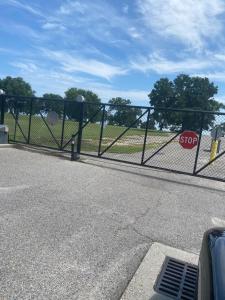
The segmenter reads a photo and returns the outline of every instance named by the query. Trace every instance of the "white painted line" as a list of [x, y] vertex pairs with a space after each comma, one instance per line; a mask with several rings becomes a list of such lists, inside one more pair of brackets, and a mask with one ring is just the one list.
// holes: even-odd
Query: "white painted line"
[[5, 193], [14, 192], [14, 191], [27, 189], [30, 187], [27, 185], [18, 185], [16, 186], [0, 187], [0, 193]]
[[213, 224], [214, 225], [218, 227], [224, 227], [225, 225], [225, 220], [215, 217], [212, 217], [211, 220]]
[[153, 287], [163, 264], [165, 257], [168, 256], [196, 265], [198, 264], [198, 255], [190, 253], [174, 248], [157, 243], [153, 243], [132, 279], [120, 300], [166, 300], [172, 299], [159, 294], [154, 291]]

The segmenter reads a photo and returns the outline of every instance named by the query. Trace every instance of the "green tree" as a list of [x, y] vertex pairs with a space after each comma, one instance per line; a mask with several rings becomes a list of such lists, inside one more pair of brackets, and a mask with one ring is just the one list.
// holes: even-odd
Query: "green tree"
[[164, 129], [162, 128], [167, 128], [170, 123], [171, 123], [170, 116], [171, 114], [164, 111], [160, 111], [156, 109], [160, 108], [165, 107], [167, 108], [176, 106], [175, 105], [174, 90], [174, 86], [173, 82], [166, 78], [161, 78], [160, 80], [156, 82], [153, 89], [149, 95], [148, 95], [150, 99], [150, 105], [155, 107], [156, 110], [153, 112], [153, 116], [156, 122], [158, 122], [160, 130]]
[[[163, 110], [163, 108], [176, 108], [198, 110], [217, 111], [224, 106], [213, 98], [216, 93], [217, 95], [218, 88], [207, 78], [195, 77], [191, 77], [182, 73], [172, 81], [166, 78], [163, 78], [156, 82], [153, 89], [149, 95], [150, 101], [150, 105], [154, 106], [155, 110], [153, 114], [155, 119], [158, 123], [161, 130], [168, 127], [187, 129], [199, 131], [201, 119], [199, 113], [191, 112], [189, 113], [169, 111]], [[203, 125], [203, 129], [208, 129], [214, 124], [215, 116], [212, 114], [205, 114], [205, 117]]]
[[[97, 94], [96, 94], [91, 91], [82, 89], [74, 88], [69, 88], [65, 93], [65, 98], [72, 101], [70, 102], [72, 103], [68, 103], [67, 108], [67, 113], [69, 117], [77, 119], [79, 114], [78, 109], [80, 108], [73, 102], [76, 102], [76, 98], [78, 95], [82, 95], [84, 97], [85, 101], [87, 104], [85, 106], [84, 117], [89, 120], [100, 108], [101, 99], [99, 98]], [[96, 115], [96, 117], [91, 121], [94, 122], [99, 121], [101, 117], [101, 113], [100, 113]]]
[[[109, 102], [112, 106], [109, 107], [108, 114], [107, 118], [110, 125], [129, 126], [140, 116], [142, 112], [140, 108], [130, 107], [131, 101], [128, 99], [124, 99], [120, 97], [116, 97], [118, 98], [112, 98]], [[133, 127], [137, 127], [141, 122], [139, 119], [133, 126]]]
[[35, 91], [33, 91], [31, 85], [25, 81], [20, 77], [12, 78], [14, 77], [7, 76], [6, 78], [0, 79], [0, 89], [3, 89], [6, 94], [13, 96], [24, 96], [31, 97], [35, 95]]
[[43, 97], [42, 106], [42, 111], [43, 109], [46, 113], [50, 111], [54, 111], [61, 117], [63, 114], [64, 104], [63, 97], [57, 94], [51, 93], [46, 93], [41, 97]]
[[61, 117], [63, 113], [64, 105], [63, 97], [59, 96], [61, 95], [50, 93], [45, 93], [41, 98], [37, 98], [33, 101], [32, 106], [32, 114], [40, 114], [40, 112], [46, 114], [50, 111], [55, 111]]
[[[153, 130], [155, 130], [156, 129], [155, 124], [155, 120], [151, 115], [148, 123], [148, 129]], [[147, 125], [147, 121], [145, 121], [141, 123], [141, 128], [145, 129]]]
[[29, 99], [23, 99], [23, 97], [32, 97], [35, 95], [35, 91], [33, 91], [31, 85], [25, 81], [20, 77], [13, 78], [13, 77], [8, 76], [0, 80], [0, 89], [4, 90], [5, 94], [9, 96], [20, 96], [19, 98], [9, 97], [7, 97], [8, 101], [5, 107], [6, 112], [9, 108], [12, 109], [16, 114], [20, 113], [23, 113], [28, 114], [30, 111], [30, 103]]
[[56, 100], [63, 100], [63, 97], [60, 95], [52, 93], [44, 93], [42, 97], [47, 99]]

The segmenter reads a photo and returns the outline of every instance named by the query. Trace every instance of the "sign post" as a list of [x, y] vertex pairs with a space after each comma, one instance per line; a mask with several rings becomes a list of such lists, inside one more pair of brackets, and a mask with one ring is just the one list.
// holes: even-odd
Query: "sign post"
[[213, 140], [217, 140], [221, 138], [224, 134], [224, 133], [221, 127], [219, 126], [217, 126], [213, 128], [211, 132], [211, 136]]
[[219, 140], [214, 140], [212, 141], [211, 150], [210, 157], [210, 161], [213, 161], [215, 158], [217, 154], [218, 150], [218, 144], [219, 146], [218, 141]]
[[198, 145], [198, 136], [196, 132], [192, 131], [185, 131], [181, 133], [179, 140], [179, 144], [185, 149], [192, 149], [196, 146]]
[[220, 145], [221, 141], [221, 137], [224, 136], [224, 132], [221, 127], [222, 126], [216, 126], [212, 129], [211, 133], [212, 141], [211, 146], [210, 161], [214, 160], [217, 154], [218, 152], [219, 154]]

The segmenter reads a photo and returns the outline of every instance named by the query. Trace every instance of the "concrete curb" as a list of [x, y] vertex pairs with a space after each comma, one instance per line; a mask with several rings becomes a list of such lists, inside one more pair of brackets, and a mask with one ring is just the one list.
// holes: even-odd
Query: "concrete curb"
[[0, 144], [0, 149], [9, 148], [15, 148], [15, 145], [13, 144]]
[[157, 243], [153, 243], [136, 272], [126, 289], [120, 300], [167, 300], [171, 300], [171, 298], [158, 294], [154, 291], [153, 287], [163, 264], [165, 257], [168, 256], [191, 263], [197, 266], [198, 262], [198, 255], [190, 253], [174, 248]]

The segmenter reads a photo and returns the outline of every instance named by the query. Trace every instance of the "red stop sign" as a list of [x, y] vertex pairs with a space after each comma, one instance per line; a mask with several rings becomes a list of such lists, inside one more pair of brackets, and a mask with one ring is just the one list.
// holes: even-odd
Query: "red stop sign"
[[179, 141], [180, 145], [184, 148], [187, 149], [191, 149], [195, 147], [198, 143], [198, 134], [197, 136], [196, 132], [192, 131], [184, 131], [180, 136]]

